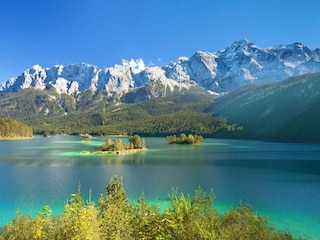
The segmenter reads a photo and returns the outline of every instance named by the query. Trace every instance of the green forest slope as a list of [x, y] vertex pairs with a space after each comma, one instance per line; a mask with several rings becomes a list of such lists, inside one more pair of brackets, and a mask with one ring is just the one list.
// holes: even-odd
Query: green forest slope
[[49, 90], [42, 91], [33, 89], [25, 89], [15, 93], [10, 93], [2, 94], [0, 100], [0, 115], [17, 119], [27, 123], [34, 129], [34, 133], [44, 133], [53, 134], [57, 133], [76, 134], [82, 133], [101, 134], [126, 134], [130, 135], [137, 134], [145, 136], [165, 136], [173, 134], [186, 133], [201, 134], [206, 136], [215, 134], [219, 130], [227, 126], [226, 120], [202, 111], [209, 106], [216, 97], [211, 95], [203, 89], [195, 86], [191, 89], [184, 89], [166, 93], [166, 97], [154, 98], [137, 102], [132, 101], [132, 95], [138, 93], [131, 93], [124, 96], [123, 99], [128, 98], [128, 101], [110, 99], [105, 91], [87, 91], [74, 97], [64, 94], [60, 95], [53, 91]]
[[320, 142], [320, 130], [319, 126], [320, 114], [320, 73], [319, 73], [290, 78], [281, 82], [257, 86], [253, 86], [240, 89], [216, 100], [207, 110], [208, 112], [223, 116], [227, 118], [229, 123], [236, 123], [244, 127], [242, 132], [226, 132], [222, 135], [229, 137], [247, 138], [283, 141], [311, 141]]

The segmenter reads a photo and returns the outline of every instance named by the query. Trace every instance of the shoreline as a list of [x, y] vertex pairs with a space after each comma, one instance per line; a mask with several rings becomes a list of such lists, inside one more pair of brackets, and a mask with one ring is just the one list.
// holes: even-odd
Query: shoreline
[[35, 138], [33, 136], [31, 137], [0, 137], [0, 141], [5, 140], [3, 141], [9, 140], [7, 141], [14, 140], [29, 140]]

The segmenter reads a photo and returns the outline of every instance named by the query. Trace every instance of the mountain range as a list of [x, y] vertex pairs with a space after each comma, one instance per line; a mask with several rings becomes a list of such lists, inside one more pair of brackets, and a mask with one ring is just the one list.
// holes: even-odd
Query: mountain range
[[109, 97], [122, 96], [132, 90], [136, 90], [149, 84], [161, 84], [166, 90], [161, 93], [149, 91], [146, 96], [138, 96], [136, 101], [162, 96], [168, 91], [174, 91], [174, 89], [187, 89], [193, 86], [197, 85], [209, 91], [217, 93], [229, 92], [248, 85], [279, 81], [290, 77], [320, 71], [320, 49], [311, 50], [306, 46], [300, 43], [276, 46], [268, 48], [261, 48], [247, 40], [235, 41], [230, 47], [214, 53], [198, 51], [192, 57], [181, 57], [165, 66], [145, 66], [142, 59], [128, 61], [124, 60], [121, 65], [115, 65], [109, 68], [101, 69], [94, 65], [85, 63], [78, 63], [65, 66], [61, 65], [56, 65], [51, 68], [46, 68], [36, 65], [24, 71], [20, 76], [14, 77], [0, 85], [0, 92], [15, 92], [21, 89], [32, 88], [41, 90], [52, 89], [59, 94], [63, 93], [74, 96], [89, 89], [95, 91], [102, 89], [106, 91]]
[[320, 142], [320, 132], [316, 129], [320, 118], [320, 49], [312, 50], [300, 43], [265, 48], [261, 48], [246, 40], [235, 42], [229, 47], [215, 53], [199, 51], [189, 58], [181, 57], [165, 66], [145, 66], [143, 60], [123, 60], [122, 64], [103, 69], [90, 64], [81, 63], [64, 66], [56, 65], [51, 68], [43, 68], [38, 65], [24, 71], [20, 76], [12, 78], [0, 86], [0, 116], [12, 118], [22, 121], [32, 126], [35, 133], [57, 133], [130, 134], [135, 133], [143, 135], [161, 136], [184, 132], [189, 133], [202, 134], [206, 136], [289, 141], [309, 141]]

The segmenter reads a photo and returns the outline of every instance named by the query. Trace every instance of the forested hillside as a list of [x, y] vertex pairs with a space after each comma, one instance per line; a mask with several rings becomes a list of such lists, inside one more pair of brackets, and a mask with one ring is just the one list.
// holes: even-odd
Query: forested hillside
[[[120, 134], [129, 135], [138, 134], [142, 136], [165, 136], [183, 133], [190, 134], [199, 134], [205, 137], [241, 138], [283, 141], [305, 141], [320, 142], [320, 129], [318, 125], [320, 117], [320, 73], [314, 73], [290, 78], [280, 82], [241, 88], [222, 97], [211, 95], [203, 89], [198, 87], [164, 92], [160, 85], [148, 86], [121, 96], [117, 99], [109, 97], [106, 91], [86, 91], [74, 97], [66, 94], [59, 94], [51, 90], [24, 89], [16, 93], [6, 93], [1, 95], [0, 102], [0, 115], [4, 117], [13, 118], [31, 125], [35, 133], [55, 134], [59, 133], [70, 134]], [[138, 91], [158, 93], [162, 95], [146, 100], [138, 100], [141, 95]]]
[[320, 142], [320, 130], [319, 126], [320, 114], [320, 73], [314, 73], [297, 77], [293, 77], [281, 82], [243, 88], [229, 94], [216, 100], [206, 111], [221, 115], [227, 118], [229, 123], [236, 123], [244, 127], [242, 132], [230, 132], [222, 134], [226, 137], [232, 137], [288, 141], [313, 141]]
[[0, 118], [0, 139], [7, 139], [26, 138], [30, 138], [33, 136], [33, 132], [31, 127], [23, 123], [12, 119], [6, 118]]
[[[0, 114], [3, 116], [14, 118], [27, 123], [33, 127], [35, 133], [43, 133], [54, 134], [58, 133], [73, 134], [85, 133], [98, 134], [137, 134], [145, 136], [164, 136], [181, 133], [186, 133], [201, 134], [205, 136], [213, 135], [219, 130], [227, 127], [227, 120], [209, 113], [202, 112], [217, 97], [211, 95], [206, 91], [200, 88], [194, 88], [191, 90], [185, 89], [172, 92], [167, 92], [165, 96], [142, 101], [136, 103], [121, 101], [115, 101], [115, 98], [110, 99], [105, 91], [87, 91], [80, 94], [75, 98], [65, 94], [58, 94], [53, 91], [49, 90], [42, 91], [33, 89], [25, 89], [15, 93], [6, 93], [1, 95], [0, 102]], [[126, 95], [122, 98], [132, 99], [133, 93]]]

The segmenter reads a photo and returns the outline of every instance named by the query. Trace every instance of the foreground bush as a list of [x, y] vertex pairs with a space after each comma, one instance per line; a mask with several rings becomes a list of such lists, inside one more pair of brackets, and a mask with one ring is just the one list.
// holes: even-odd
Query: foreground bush
[[194, 196], [187, 196], [174, 190], [169, 196], [170, 200], [170, 207], [161, 213], [158, 206], [147, 204], [143, 193], [136, 204], [131, 204], [122, 185], [122, 180], [114, 176], [105, 189], [105, 195], [101, 195], [97, 205], [91, 201], [91, 195], [87, 202], [81, 197], [80, 186], [77, 193], [71, 195], [71, 199], [65, 204], [65, 208], [62, 214], [54, 218], [50, 207], [46, 206], [35, 218], [17, 213], [15, 218], [1, 230], [0, 240], [49, 239], [93, 239], [119, 239], [158, 239], [177, 239], [182, 240], [201, 239], [238, 240], [236, 239], [282, 240], [295, 239], [289, 234], [276, 232], [270, 225], [266, 219], [255, 214], [250, 205], [240, 204], [237, 209], [233, 209], [220, 216], [213, 207], [214, 195], [212, 191], [208, 193], [199, 188], [195, 191]]

